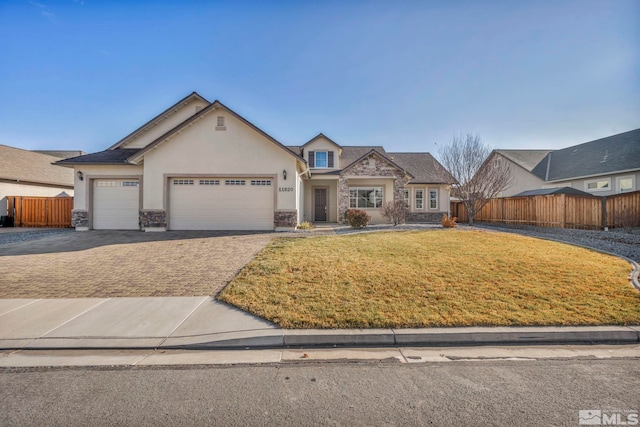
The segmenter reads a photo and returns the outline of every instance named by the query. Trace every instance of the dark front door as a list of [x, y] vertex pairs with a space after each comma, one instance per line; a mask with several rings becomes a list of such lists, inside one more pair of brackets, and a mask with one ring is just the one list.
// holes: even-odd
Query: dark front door
[[314, 221], [327, 221], [327, 190], [323, 188], [314, 188]]

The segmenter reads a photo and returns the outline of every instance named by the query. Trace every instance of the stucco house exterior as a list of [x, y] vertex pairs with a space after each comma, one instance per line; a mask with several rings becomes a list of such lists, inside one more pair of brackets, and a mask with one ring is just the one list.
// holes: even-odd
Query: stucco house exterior
[[410, 221], [438, 221], [449, 208], [449, 188], [454, 179], [429, 153], [388, 153], [381, 147], [343, 147], [322, 134], [299, 146], [285, 146], [218, 101], [210, 102], [195, 92], [181, 100], [106, 150], [63, 160], [55, 164], [74, 169], [75, 189], [73, 224], [77, 230], [100, 229], [139, 229], [147, 231], [186, 230], [289, 230], [303, 221], [324, 222], [341, 222], [345, 211], [350, 207], [363, 208], [373, 216], [372, 223], [388, 221], [378, 213], [382, 204], [402, 197], [411, 207]]
[[[0, 216], [7, 216], [7, 196], [34, 196], [41, 197], [74, 196], [74, 181], [73, 172], [53, 165], [53, 163], [61, 159], [64, 152], [56, 152], [56, 155], [45, 154], [3, 145], [0, 145]], [[77, 155], [82, 152], [72, 152]]]
[[509, 163], [514, 179], [512, 185], [501, 193], [500, 197], [510, 197], [524, 191], [545, 188], [570, 187], [597, 196], [605, 196], [640, 190], [640, 129], [634, 130], [558, 150], [493, 150], [487, 161], [505, 161]]

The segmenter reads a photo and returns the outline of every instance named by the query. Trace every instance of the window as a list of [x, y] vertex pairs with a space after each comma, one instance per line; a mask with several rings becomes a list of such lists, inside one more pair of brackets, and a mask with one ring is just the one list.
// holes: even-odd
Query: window
[[424, 203], [423, 205], [424, 199], [424, 190], [418, 188], [415, 192], [415, 208], [418, 209], [423, 209], [424, 207]]
[[271, 186], [271, 180], [251, 180], [251, 185], [254, 186]]
[[315, 167], [318, 168], [327, 168], [327, 152], [316, 152], [315, 155]]
[[429, 208], [432, 209], [437, 209], [437, 205], [438, 191], [435, 189], [430, 189], [429, 192]]
[[225, 180], [225, 185], [230, 186], [234, 185], [237, 186], [243, 186], [247, 183], [246, 182], [245, 180]]
[[202, 179], [204, 180], [199, 180], [199, 185], [220, 185], [220, 181], [218, 180], [206, 179]]
[[409, 207], [410, 205], [410, 191], [409, 189], [405, 189], [403, 194], [404, 196], [404, 200], [406, 207]]
[[137, 181], [122, 181], [121, 185], [124, 187], [137, 187], [139, 186], [139, 182]]
[[600, 179], [602, 180], [587, 181], [586, 183], [586, 187], [587, 191], [606, 191], [610, 189], [610, 180], [608, 179]]
[[116, 187], [118, 186], [118, 182], [116, 181], [96, 181], [96, 186], [101, 187]]
[[194, 184], [194, 180], [192, 179], [174, 179], [173, 182], [174, 185], [192, 185]]
[[312, 168], [334, 168], [334, 151], [309, 151], [308, 156], [309, 163]]
[[626, 192], [633, 191], [634, 187], [634, 177], [632, 176], [624, 176], [626, 177], [622, 177], [618, 178], [618, 184], [619, 190], [622, 194], [622, 192]]
[[383, 199], [383, 192], [382, 187], [349, 187], [350, 203], [350, 208], [378, 208], [382, 207]]

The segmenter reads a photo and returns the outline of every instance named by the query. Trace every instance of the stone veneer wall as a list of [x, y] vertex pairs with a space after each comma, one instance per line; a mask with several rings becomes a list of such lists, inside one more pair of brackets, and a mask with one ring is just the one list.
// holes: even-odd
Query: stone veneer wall
[[[376, 154], [371, 155], [349, 168], [347, 173], [351, 176], [376, 177], [394, 177], [394, 191], [393, 200], [403, 199], [403, 191], [406, 180], [403, 172]], [[339, 196], [338, 205], [338, 223], [344, 223], [344, 214], [349, 208], [349, 188], [348, 179], [341, 174], [338, 181], [338, 192]], [[369, 159], [375, 159], [375, 164], [371, 165]]]
[[72, 227], [89, 227], [89, 215], [88, 211], [84, 210], [72, 210], [72, 218], [71, 223]]
[[407, 214], [407, 223], [440, 223], [442, 216], [448, 214], [445, 212], [411, 212]]
[[143, 228], [162, 228], [167, 226], [166, 219], [166, 212], [163, 210], [140, 210], [139, 213], [139, 222]]
[[291, 211], [278, 211], [274, 212], [274, 227], [297, 227], [297, 210], [293, 210]]

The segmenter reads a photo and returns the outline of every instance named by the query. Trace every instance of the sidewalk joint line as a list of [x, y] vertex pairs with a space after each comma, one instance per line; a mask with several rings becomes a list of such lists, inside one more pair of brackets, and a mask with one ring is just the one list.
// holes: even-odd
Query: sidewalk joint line
[[212, 300], [214, 299], [210, 296], [206, 296], [191, 312], [189, 312], [186, 316], [179, 324], [164, 337], [158, 345], [157, 348], [160, 348], [165, 343], [168, 338], [172, 336], [172, 334], [178, 330], [180, 326], [181, 326], [185, 323], [187, 319], [191, 317], [196, 310], [207, 301], [211, 299]]
[[4, 316], [5, 315], [21, 309], [26, 307], [39, 301], [41, 301], [44, 299], [34, 299], [33, 301], [26, 303], [26, 304], [19, 307], [17, 307], [4, 313], [0, 314], [0, 316]]
[[[36, 338], [36, 340], [45, 337], [46, 335], [63, 326], [83, 315], [106, 302], [112, 298], [107, 298], [97, 304], [90, 307], [75, 316], [60, 324], [48, 331], [40, 335], [40, 337]], [[51, 337], [54, 338], [56, 337]]]

